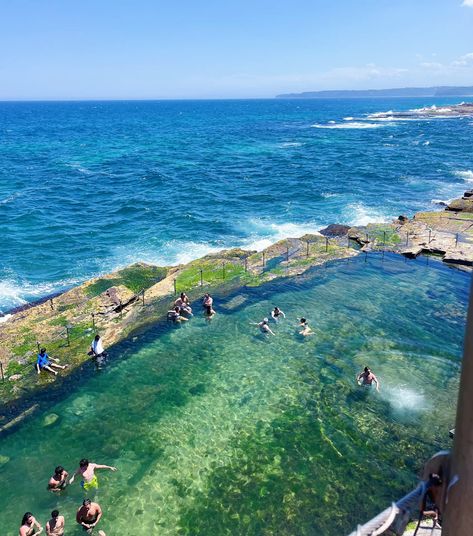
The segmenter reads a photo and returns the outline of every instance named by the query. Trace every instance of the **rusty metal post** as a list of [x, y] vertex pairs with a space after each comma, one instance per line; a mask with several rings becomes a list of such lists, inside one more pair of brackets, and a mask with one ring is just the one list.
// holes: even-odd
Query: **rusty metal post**
[[306, 256], [309, 257], [309, 241], [307, 241], [307, 247]]
[[2, 381], [5, 381], [4, 373], [3, 369], [3, 365], [0, 361], [0, 370]]
[[325, 251], [328, 252], [328, 237], [325, 237], [325, 243], [326, 241], [325, 246]]
[[464, 349], [456, 418], [455, 432], [453, 448], [451, 453], [449, 486], [443, 519], [442, 536], [471, 536], [473, 524], [473, 510], [472, 506], [473, 488], [473, 383], [473, 308], [472, 291], [470, 291], [470, 297], [465, 337]]
[[263, 251], [262, 255], [263, 269], [265, 268], [265, 252]]
[[286, 246], [286, 262], [290, 261], [289, 260], [289, 246]]
[[177, 282], [176, 278], [174, 278], [173, 283], [174, 291], [174, 295], [178, 294], [177, 293], [177, 284], [176, 280]]
[[50, 304], [51, 310], [55, 310], [54, 309], [53, 299], [52, 298], [49, 300]]
[[383, 249], [385, 248], [386, 244], [386, 231], [383, 231]]
[[200, 269], [200, 286], [203, 287], [203, 269]]
[[119, 302], [120, 306], [120, 320], [122, 320], [123, 316], [123, 304], [121, 298]]
[[143, 288], [142, 293], [142, 305], [145, 306], [145, 291]]
[[91, 313], [92, 319], [93, 328], [94, 332], [96, 330], [95, 319], [95, 313]]
[[222, 268], [223, 276], [223, 280], [225, 280], [226, 273], [225, 272], [225, 262], [222, 262]]

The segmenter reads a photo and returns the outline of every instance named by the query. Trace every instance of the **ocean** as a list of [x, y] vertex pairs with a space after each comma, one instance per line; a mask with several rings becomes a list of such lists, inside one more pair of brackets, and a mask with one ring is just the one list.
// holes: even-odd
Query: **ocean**
[[0, 266], [0, 311], [5, 312], [11, 308], [139, 260], [164, 265], [186, 262], [215, 250], [237, 246], [260, 250], [278, 239], [316, 231], [330, 223], [363, 224], [382, 221], [436, 207], [436, 201], [456, 197], [473, 184], [473, 119], [464, 117], [414, 120], [381, 120], [369, 115], [379, 112], [458, 103], [461, 99], [406, 99], [162, 101], [61, 102], [0, 102], [0, 224], [2, 243]]

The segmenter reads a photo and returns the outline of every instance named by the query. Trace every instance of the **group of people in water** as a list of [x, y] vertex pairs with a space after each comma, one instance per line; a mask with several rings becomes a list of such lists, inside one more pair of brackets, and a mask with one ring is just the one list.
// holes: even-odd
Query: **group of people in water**
[[[177, 323], [188, 321], [193, 315], [193, 313], [190, 301], [186, 293], [182, 292], [178, 298], [175, 301], [172, 308], [167, 312], [167, 319]], [[206, 293], [203, 298], [202, 305], [207, 320], [211, 320], [216, 313], [213, 307], [213, 297], [208, 293]]]
[[[82, 475], [81, 485], [86, 493], [99, 487], [95, 469], [105, 469], [116, 471], [115, 467], [93, 463], [86, 459], [82, 459], [79, 463], [79, 467], [68, 481], [69, 474], [61, 465], [56, 468], [48, 483], [48, 489], [54, 493], [58, 493], [74, 482], [76, 475]], [[92, 534], [102, 515], [102, 510], [99, 504], [85, 498], [76, 513], [76, 521], [88, 534]], [[178, 323], [188, 321], [193, 315], [191, 304], [188, 296], [182, 292], [175, 301], [172, 309], [168, 311], [167, 318]], [[48, 356], [45, 348], [41, 348], [37, 360], [36, 367], [38, 375], [43, 369], [57, 375], [57, 369], [65, 369], [69, 365], [59, 365], [58, 360]], [[43, 528], [30, 511], [24, 514], [19, 532], [19, 536], [35, 536], [43, 533]], [[51, 518], [46, 524], [46, 536], [64, 536], [65, 519], [57, 509], [51, 512]], [[379, 380], [369, 367], [364, 367], [363, 371], [356, 375], [356, 381], [361, 386], [370, 387], [374, 384], [379, 393]], [[100, 337], [97, 333], [91, 344], [89, 353], [100, 366], [107, 356]], [[213, 308], [213, 298], [208, 293], [203, 298], [202, 305], [206, 318], [210, 319], [216, 314]], [[314, 334], [306, 318], [302, 317], [298, 321], [298, 332], [300, 336], [306, 337]], [[249, 323], [257, 326], [264, 335], [276, 335], [269, 325], [269, 318], [265, 317], [262, 321]], [[285, 318], [285, 313], [277, 306], [270, 312], [271, 319], [276, 323]], [[105, 531], [99, 530], [97, 534], [101, 536], [105, 536]]]
[[[83, 459], [79, 461], [79, 466], [68, 481], [69, 474], [62, 466], [58, 466], [49, 480], [48, 485], [48, 490], [54, 493], [61, 492], [69, 485], [73, 483], [77, 475], [81, 475], [81, 485], [85, 492], [90, 492], [99, 488], [97, 477], [95, 473], [96, 470], [105, 469], [116, 471], [116, 467], [92, 463], [87, 459]], [[102, 517], [102, 510], [99, 504], [90, 500], [89, 498], [85, 498], [76, 513], [76, 522], [89, 534], [93, 534], [96, 527]], [[43, 533], [43, 528], [31, 512], [26, 512], [23, 517], [19, 531], [19, 536], [35, 536]], [[51, 512], [51, 518], [46, 524], [46, 536], [63, 536], [65, 528], [65, 517], [59, 514], [61, 513], [56, 509]], [[107, 536], [103, 530], [98, 530], [98, 536]]]
[[[379, 391], [379, 380], [369, 367], [364, 367], [364, 370], [357, 374], [356, 379], [358, 385], [365, 387], [370, 387], [374, 384], [378, 393]], [[310, 327], [306, 318], [303, 317], [298, 320], [298, 332], [300, 336], [306, 337], [314, 334], [313, 330]], [[250, 325], [257, 325], [262, 333], [266, 335], [275, 335], [269, 324], [269, 318], [265, 317], [261, 322], [251, 322]], [[282, 318], [286, 317], [285, 313], [277, 306], [271, 311], [271, 317], [276, 324]]]

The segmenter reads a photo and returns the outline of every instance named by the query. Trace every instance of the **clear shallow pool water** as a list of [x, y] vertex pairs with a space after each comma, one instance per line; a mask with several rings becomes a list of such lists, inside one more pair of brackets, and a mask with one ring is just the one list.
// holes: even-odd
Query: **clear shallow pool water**
[[[408, 261], [396, 256], [373, 256], [335, 263], [298, 279], [239, 291], [216, 301], [218, 313], [210, 324], [198, 316], [181, 328], [159, 324], [136, 339], [113, 349], [109, 367], [80, 380], [60, 401], [43, 402], [40, 413], [0, 441], [0, 454], [11, 459], [0, 468], [0, 523], [2, 535], [16, 535], [23, 512], [30, 510], [44, 523], [49, 512], [56, 507], [67, 516], [68, 534], [81, 534], [72, 517], [83, 496], [77, 483], [57, 497], [44, 490], [51, 471], [59, 463], [71, 471], [82, 457], [119, 467], [118, 473], [100, 472], [98, 498], [104, 510], [103, 528], [108, 534], [217, 535], [228, 534], [341, 535], [413, 486], [423, 462], [437, 450], [449, 446], [448, 432], [454, 422], [469, 276], [430, 260]], [[273, 328], [278, 335], [264, 338], [250, 323], [265, 317], [276, 303], [286, 312], [287, 318]], [[356, 387], [354, 376], [367, 363], [382, 381], [380, 395]], [[316, 334], [303, 340], [296, 333], [296, 317], [303, 315], [308, 318]], [[52, 426], [44, 427], [44, 417], [52, 412], [61, 416]]]

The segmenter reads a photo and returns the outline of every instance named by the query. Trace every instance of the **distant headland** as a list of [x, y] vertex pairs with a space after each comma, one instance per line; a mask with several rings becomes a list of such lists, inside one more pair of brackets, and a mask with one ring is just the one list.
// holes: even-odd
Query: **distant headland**
[[409, 88], [373, 89], [363, 90], [334, 90], [312, 91], [297, 93], [280, 94], [274, 97], [280, 99], [317, 99], [340, 98], [356, 98], [379, 97], [468, 97], [473, 96], [473, 86], [462, 87], [456, 86], [435, 86], [420, 88], [417, 87]]

